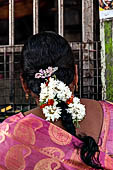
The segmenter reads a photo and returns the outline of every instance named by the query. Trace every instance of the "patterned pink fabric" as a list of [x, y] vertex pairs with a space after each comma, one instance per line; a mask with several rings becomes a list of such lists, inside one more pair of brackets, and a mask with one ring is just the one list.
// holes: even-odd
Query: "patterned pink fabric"
[[113, 103], [112, 103], [105, 101], [100, 101], [101, 104], [103, 109], [104, 115], [102, 130], [101, 132], [100, 139], [102, 139], [102, 145], [100, 146], [100, 150], [105, 153], [105, 165], [108, 169], [109, 168], [113, 169]]
[[[30, 114], [25, 117], [20, 113], [11, 117], [10, 117], [3, 122], [0, 126], [0, 170], [93, 170], [93, 169], [84, 164], [81, 160], [79, 154], [79, 150], [76, 149], [74, 145], [79, 146], [82, 142], [75, 137], [58, 127], [32, 114]], [[104, 136], [108, 131], [104, 133], [106, 127], [104, 124], [103, 127], [101, 137], [103, 138], [103, 142], [101, 147], [100, 160], [103, 166], [105, 165], [106, 169], [113, 170], [113, 159], [110, 157], [113, 152], [110, 146], [113, 147], [109, 142], [105, 145], [106, 139]], [[108, 110], [111, 105], [106, 103], [107, 107], [102, 103], [103, 107], [104, 111]], [[108, 123], [108, 119], [106, 119], [106, 112], [105, 114], [105, 119]], [[111, 135], [112, 142], [113, 140]], [[108, 141], [110, 141], [110, 137], [109, 139]]]

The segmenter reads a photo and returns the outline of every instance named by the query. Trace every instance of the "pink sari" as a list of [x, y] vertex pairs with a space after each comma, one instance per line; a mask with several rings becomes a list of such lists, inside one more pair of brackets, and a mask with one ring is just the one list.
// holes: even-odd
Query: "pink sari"
[[113, 103], [112, 103], [105, 101], [100, 101], [100, 103], [102, 106], [104, 114], [103, 124], [101, 133], [100, 138], [101, 140], [102, 138], [102, 145], [100, 146], [100, 150], [105, 153], [105, 158], [104, 163], [106, 168], [111, 169], [113, 169]]
[[[32, 114], [30, 114], [25, 117], [20, 113], [11, 117], [10, 117], [3, 122], [0, 126], [0, 170], [94, 170], [94, 169], [86, 165], [81, 161], [79, 151], [75, 146], [79, 146], [82, 142], [75, 137], [58, 127]], [[100, 153], [100, 162], [106, 169], [113, 170], [113, 159], [109, 155], [108, 148], [109, 150], [109, 143], [106, 147], [106, 134], [108, 131], [104, 133], [106, 127], [107, 126], [103, 125], [102, 133], [101, 136], [103, 140], [102, 146], [100, 148], [101, 152]], [[102, 103], [104, 111], [106, 111], [105, 106], [109, 111], [109, 105], [112, 105], [106, 103], [107, 107]], [[105, 121], [109, 122], [107, 120], [105, 116]], [[112, 116], [113, 118], [113, 113]], [[113, 127], [112, 130], [113, 132]], [[112, 152], [113, 154], [113, 149]], [[111, 156], [111, 151], [110, 154]]]

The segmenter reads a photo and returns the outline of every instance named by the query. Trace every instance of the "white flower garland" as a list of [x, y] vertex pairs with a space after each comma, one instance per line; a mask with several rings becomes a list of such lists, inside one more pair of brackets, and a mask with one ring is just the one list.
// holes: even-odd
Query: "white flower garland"
[[82, 120], [84, 117], [86, 113], [85, 112], [85, 107], [84, 105], [80, 103], [80, 99], [72, 96], [72, 92], [70, 90], [68, 86], [67, 86], [62, 82], [58, 80], [53, 77], [50, 77], [45, 83], [41, 83], [41, 89], [39, 101], [40, 103], [40, 108], [44, 109], [43, 110], [43, 112], [46, 118], [46, 120], [50, 121], [51, 119], [54, 123], [54, 121], [59, 119], [61, 116], [62, 109], [56, 105], [61, 101], [62, 101], [66, 102], [68, 106], [67, 113], [71, 114], [72, 116], [73, 123], [77, 123], [76, 124], [78, 127], [78, 122]]

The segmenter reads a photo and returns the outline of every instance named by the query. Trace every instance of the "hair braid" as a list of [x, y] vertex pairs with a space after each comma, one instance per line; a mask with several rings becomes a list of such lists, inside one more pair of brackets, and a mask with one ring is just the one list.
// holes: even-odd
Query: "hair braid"
[[59, 102], [58, 106], [62, 109], [61, 118], [62, 124], [68, 132], [72, 134], [74, 137], [76, 134], [75, 127], [73, 123], [71, 114], [67, 113], [66, 109], [68, 108], [67, 104], [65, 102], [61, 101], [62, 102]]
[[81, 145], [81, 150], [80, 155], [81, 159], [88, 165], [96, 169], [100, 169], [104, 170], [103, 169], [101, 166], [99, 159], [99, 152], [100, 154], [98, 146], [94, 139], [90, 136], [83, 136], [85, 137], [80, 137], [80, 138], [83, 142], [82, 147]]
[[[82, 136], [84, 137], [79, 136], [79, 139], [83, 141], [82, 145], [80, 147], [81, 151], [80, 152], [80, 156], [84, 163], [85, 163], [93, 168], [100, 169], [104, 170], [103, 169], [99, 161], [99, 149], [97, 144], [93, 138], [89, 136]], [[76, 131], [75, 127], [73, 123], [71, 114], [67, 113], [66, 108], [67, 110], [68, 106], [65, 102], [62, 101], [58, 104], [59, 108], [60, 106], [62, 110], [61, 117], [62, 125], [65, 127], [66, 131], [67, 131], [73, 135], [74, 136], [76, 136]], [[98, 153], [97, 157], [95, 157], [95, 154]]]

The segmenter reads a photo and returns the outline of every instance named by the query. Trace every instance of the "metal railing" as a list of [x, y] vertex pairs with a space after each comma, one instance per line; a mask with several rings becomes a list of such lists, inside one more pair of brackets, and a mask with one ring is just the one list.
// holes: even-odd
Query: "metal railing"
[[78, 92], [76, 92], [76, 96], [77, 94], [81, 99], [81, 97], [86, 98], [94, 99], [98, 100], [102, 99], [102, 93], [101, 76], [101, 58], [100, 54], [101, 46], [100, 42], [86, 42], [88, 43], [80, 42], [82, 43], [78, 42], [79, 43], [72, 42], [74, 43], [70, 43], [71, 46], [75, 55], [75, 64], [77, 61], [78, 65], [78, 74], [79, 80], [78, 84], [79, 88], [78, 87]]

